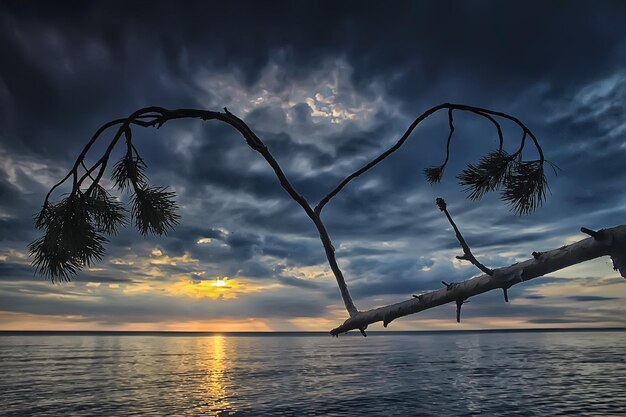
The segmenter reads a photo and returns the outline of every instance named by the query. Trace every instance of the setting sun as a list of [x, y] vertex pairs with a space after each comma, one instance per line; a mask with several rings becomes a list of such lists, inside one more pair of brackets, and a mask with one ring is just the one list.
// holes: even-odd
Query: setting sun
[[167, 290], [173, 294], [196, 298], [208, 297], [215, 299], [228, 299], [237, 298], [237, 295], [241, 289], [238, 280], [225, 277], [216, 277], [215, 279], [211, 279], [196, 281], [189, 279], [184, 279], [167, 286]]
[[227, 278], [222, 279], [218, 278], [216, 278], [215, 282], [214, 282], [210, 284], [211, 286], [220, 287], [226, 287], [227, 285], [227, 283], [225, 282]]

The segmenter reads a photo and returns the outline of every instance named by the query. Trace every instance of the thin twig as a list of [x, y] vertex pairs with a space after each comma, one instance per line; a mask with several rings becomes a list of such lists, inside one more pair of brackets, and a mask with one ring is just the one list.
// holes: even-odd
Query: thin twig
[[444, 162], [441, 166], [443, 169], [446, 166], [449, 160], [450, 154], [450, 150], [451, 140], [453, 136], [454, 130], [455, 130], [453, 116], [453, 110], [451, 107], [448, 111], [448, 115], [449, 133], [447, 138], [446, 147], [446, 156]]
[[488, 119], [496, 128], [498, 136], [499, 142], [499, 150], [502, 150], [504, 145], [504, 138], [501, 126], [497, 120], [488, 114], [480, 112], [476, 113]]
[[464, 254], [463, 256], [457, 256], [457, 259], [466, 260], [470, 262], [474, 265], [484, 273], [488, 275], [493, 275], [493, 270], [486, 267], [475, 258], [466, 242], [455, 223], [452, 219], [447, 209], [447, 204], [443, 198], [437, 198], [436, 203], [438, 207], [446, 216], [449, 222], [453, 228], [456, 236], [463, 250]]

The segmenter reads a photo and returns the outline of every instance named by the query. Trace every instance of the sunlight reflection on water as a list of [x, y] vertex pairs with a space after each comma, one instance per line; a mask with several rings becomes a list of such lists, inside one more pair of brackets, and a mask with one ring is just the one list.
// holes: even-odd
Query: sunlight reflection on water
[[388, 334], [334, 339], [320, 335], [260, 336], [205, 335], [0, 335], [0, 415], [377, 415], [503, 415], [536, 416], [575, 415], [620, 415], [626, 408], [626, 334], [622, 332], [578, 332], [574, 333], [492, 333], [397, 335]]
[[211, 344], [205, 351], [200, 354], [198, 359], [200, 365], [205, 371], [205, 375], [203, 379], [202, 388], [206, 393], [205, 398], [213, 400], [211, 403], [202, 405], [199, 410], [201, 413], [214, 412], [231, 412], [236, 410], [229, 401], [229, 396], [233, 394], [229, 392], [230, 385], [228, 379], [227, 368], [231, 362], [237, 361], [235, 348], [231, 350], [231, 354], [227, 359], [225, 350], [226, 338], [222, 335], [216, 335], [210, 338]]

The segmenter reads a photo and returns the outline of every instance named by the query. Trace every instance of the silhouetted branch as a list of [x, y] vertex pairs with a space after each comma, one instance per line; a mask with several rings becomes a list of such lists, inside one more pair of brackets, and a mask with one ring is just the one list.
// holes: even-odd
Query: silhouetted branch
[[[342, 273], [335, 258], [333, 245], [323, 223], [304, 198], [293, 187], [276, 161], [260, 138], [240, 119], [225, 109], [225, 113], [193, 109], [166, 110], [160, 107], [148, 107], [135, 112], [125, 119], [118, 119], [105, 124], [98, 129], [78, 157], [74, 166], [63, 180], [53, 186], [45, 198], [43, 208], [37, 218], [37, 223], [47, 236], [51, 226], [45, 221], [51, 217], [43, 215], [50, 210], [49, 199], [53, 191], [71, 177], [73, 178], [71, 195], [89, 195], [102, 178], [112, 153], [122, 136], [125, 138], [127, 148], [126, 157], [116, 167], [114, 174], [119, 189], [124, 189], [128, 183], [134, 191], [133, 215], [140, 232], [162, 234], [177, 223], [176, 207], [172, 200], [174, 194], [162, 188], [148, 187], [142, 171], [145, 165], [132, 141], [132, 126], [159, 128], [171, 120], [187, 118], [222, 121], [236, 129], [244, 138], [249, 146], [262, 155], [274, 172], [282, 186], [294, 201], [298, 203], [312, 220], [318, 231], [330, 266], [336, 278], [346, 308], [351, 315], [357, 314], [357, 310], [351, 298]], [[66, 280], [83, 266], [89, 263], [93, 258], [79, 253], [80, 257], [76, 257], [76, 248], [72, 245], [54, 243], [49, 239], [44, 242], [33, 242], [30, 248], [39, 272], [49, 275], [51, 279], [60, 278]], [[102, 156], [79, 178], [77, 169], [80, 165], [84, 166], [84, 159], [90, 149], [106, 130], [117, 125], [117, 130]], [[97, 245], [95, 259], [102, 257], [101, 242], [107, 242], [105, 237], [94, 230]], [[91, 178], [92, 182], [85, 192], [80, 189], [86, 178]], [[51, 269], [48, 257], [53, 257], [52, 261], [57, 267]], [[158, 209], [151, 211], [152, 204], [156, 204]], [[85, 214], [88, 224], [89, 214]], [[67, 239], [74, 239], [71, 234]], [[96, 177], [91, 175], [97, 171]]]
[[449, 132], [448, 137], [446, 143], [446, 156], [444, 161], [442, 165], [441, 164], [442, 169], [444, 169], [448, 162], [450, 157], [450, 148], [452, 137], [454, 133], [455, 127], [454, 128], [453, 113], [453, 109], [450, 108], [448, 111], [448, 116]]
[[[530, 136], [539, 155], [539, 162], [542, 167], [545, 160], [543, 151], [535, 136], [526, 125], [517, 118], [504, 113], [467, 105], [447, 103], [443, 103], [428, 110], [416, 118], [398, 141], [392, 146], [380, 155], [347, 177], [334, 189], [321, 199], [315, 208], [315, 212], [319, 214], [325, 205], [345, 187], [350, 182], [378, 164], [400, 148], [408, 138], [416, 127], [423, 121], [438, 111], [444, 109], [448, 109], [448, 116], [450, 131], [448, 142], [450, 141], [454, 129], [452, 122], [452, 110], [466, 111], [486, 118], [494, 123], [494, 117], [499, 117], [513, 122], [523, 131], [522, 142], [518, 151], [513, 155], [516, 157], [520, 155], [525, 144], [526, 136]], [[495, 122], [500, 140], [503, 138], [501, 129], [499, 123]], [[536, 205], [527, 210], [522, 211], [526, 213], [537, 207]], [[427, 177], [430, 178], [433, 171], [427, 172]], [[502, 151], [502, 141], [499, 150]], [[516, 203], [510, 199], [510, 203]], [[514, 208], [520, 212], [519, 208]], [[541, 199], [537, 200], [540, 204]], [[438, 167], [443, 171], [442, 167]]]
[[494, 124], [496, 128], [498, 136], [499, 142], [499, 150], [502, 150], [504, 145], [504, 138], [501, 126], [497, 120], [488, 114], [480, 112], [476, 113], [484, 117]]
[[452, 219], [447, 209], [447, 204], [443, 198], [437, 198], [436, 203], [438, 207], [446, 216], [453, 229], [458, 240], [463, 250], [464, 254], [463, 256], [457, 256], [456, 258], [460, 260], [466, 260], [470, 262], [483, 272], [486, 274], [491, 275], [493, 274], [493, 270], [486, 267], [475, 258], [466, 242], [455, 223]]

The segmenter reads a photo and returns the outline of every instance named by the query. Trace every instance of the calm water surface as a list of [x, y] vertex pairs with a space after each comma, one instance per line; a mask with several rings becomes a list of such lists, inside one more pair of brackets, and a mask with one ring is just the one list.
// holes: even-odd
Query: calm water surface
[[438, 416], [446, 415], [543, 416], [572, 415], [626, 416], [626, 332], [547, 332], [539, 333], [381, 334], [368, 337], [347, 336], [335, 339], [328, 336], [300, 334], [287, 336], [249, 335], [21, 335], [0, 334], [0, 415], [72, 416], [87, 415], [123, 416], [128, 415], [411, 415]]

